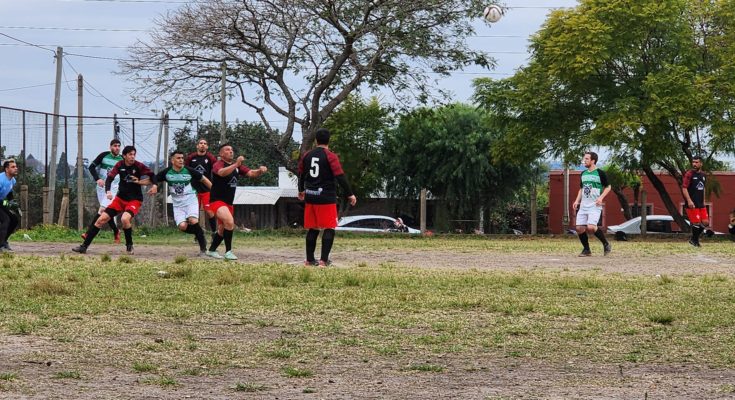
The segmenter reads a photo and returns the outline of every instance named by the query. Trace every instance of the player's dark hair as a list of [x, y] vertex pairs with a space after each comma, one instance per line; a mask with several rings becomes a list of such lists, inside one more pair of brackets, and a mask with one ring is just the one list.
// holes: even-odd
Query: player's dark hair
[[218, 148], [218, 151], [220, 151], [225, 147], [229, 146], [234, 148], [231, 144], [227, 143], [223, 143], [225, 144], [221, 144]]
[[131, 152], [136, 152], [137, 154], [137, 151], [135, 147], [131, 145], [127, 145], [129, 146], [125, 146], [122, 151], [122, 154], [125, 155]]
[[183, 156], [184, 156], [184, 152], [179, 150], [175, 150], [170, 153], [170, 158], [173, 158], [175, 155], [180, 154]]
[[121, 144], [121, 141], [118, 139], [112, 139], [110, 142], [110, 146], [117, 144]]
[[11, 164], [15, 164], [17, 162], [13, 159], [7, 159], [9, 160], [5, 160], [2, 165], [3, 169], [3, 171], [5, 171], [9, 168]]
[[698, 155], [694, 155], [692, 158], [692, 161], [697, 160], [702, 161], [702, 157]]
[[316, 142], [319, 145], [328, 145], [329, 143], [330, 138], [331, 134], [328, 129], [324, 128], [321, 128], [317, 130], [315, 134]]
[[590, 159], [596, 164], [598, 160], [598, 156], [597, 153], [589, 151], [584, 153], [586, 155], [590, 155]]
[[199, 138], [197, 141], [197, 144], [202, 141], [205, 141], [208, 145], [208, 143], [207, 139], [202, 137], [203, 138]]

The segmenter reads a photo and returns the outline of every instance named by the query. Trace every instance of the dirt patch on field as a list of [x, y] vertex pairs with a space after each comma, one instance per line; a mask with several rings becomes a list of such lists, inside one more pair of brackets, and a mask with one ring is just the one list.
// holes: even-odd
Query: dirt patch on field
[[[245, 324], [212, 323], [176, 324], [123, 319], [110, 322], [123, 329], [120, 335], [93, 333], [69, 341], [33, 336], [0, 336], [0, 372], [13, 371], [17, 376], [15, 380], [1, 381], [0, 397], [11, 399], [221, 399], [244, 398], [271, 399], [519, 399], [534, 398], [557, 399], [580, 398], [611, 399], [634, 398], [703, 399], [728, 398], [734, 389], [729, 383], [735, 379], [734, 370], [712, 369], [691, 365], [597, 364], [577, 361], [551, 362], [508, 357], [500, 358], [480, 351], [475, 355], [436, 354], [419, 358], [406, 355], [388, 357], [356, 351], [327, 351], [318, 357], [303, 359], [264, 359], [256, 355], [263, 344], [282, 332]], [[227, 346], [230, 356], [213, 361], [207, 358], [217, 346]], [[284, 372], [287, 367], [309, 372], [311, 376], [293, 377]]]
[[[577, 253], [559, 252], [529, 253], [519, 252], [506, 253], [492, 250], [480, 251], [448, 251], [440, 249], [420, 250], [376, 251], [339, 250], [334, 252], [336, 267], [350, 267], [358, 264], [377, 265], [388, 263], [409, 267], [492, 270], [512, 271], [517, 270], [538, 270], [589, 271], [641, 275], [735, 274], [735, 257], [705, 251], [675, 254], [664, 254], [658, 253], [647, 255], [640, 252], [626, 253], [625, 248], [615, 247], [608, 257], [599, 253], [592, 257], [577, 257]], [[276, 242], [271, 249], [235, 248], [240, 263], [282, 263], [299, 265], [304, 261], [300, 250], [280, 248]], [[197, 251], [192, 247], [184, 249], [174, 246], [136, 245], [134, 258], [171, 261], [178, 256], [197, 257]], [[17, 254], [30, 254], [43, 256], [76, 255], [70, 249], [74, 246], [66, 243], [21, 242], [12, 245]], [[103, 254], [114, 256], [125, 255], [125, 247], [120, 245], [94, 244], [85, 257], [98, 257]], [[721, 246], [730, 246], [730, 243], [722, 243]]]

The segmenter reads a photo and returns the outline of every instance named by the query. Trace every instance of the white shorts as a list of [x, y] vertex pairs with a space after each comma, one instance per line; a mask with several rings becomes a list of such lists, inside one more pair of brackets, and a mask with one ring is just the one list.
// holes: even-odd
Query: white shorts
[[199, 218], [199, 207], [198, 200], [196, 196], [191, 196], [192, 201], [188, 201], [180, 205], [174, 205], [173, 210], [174, 214], [174, 218], [176, 225], [178, 225], [188, 220], [189, 217]]
[[[101, 208], [107, 208], [111, 204], [112, 200], [107, 198], [105, 188], [97, 186], [97, 197]], [[113, 200], [117, 192], [119, 186], [116, 185], [112, 185], [111, 189]]]
[[602, 209], [598, 208], [579, 208], [581, 209], [577, 212], [575, 224], [578, 226], [589, 225], [597, 225], [600, 219]]

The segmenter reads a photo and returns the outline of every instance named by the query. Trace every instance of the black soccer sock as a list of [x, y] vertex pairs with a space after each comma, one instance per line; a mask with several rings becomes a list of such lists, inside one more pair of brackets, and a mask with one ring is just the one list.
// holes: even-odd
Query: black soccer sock
[[595, 232], [595, 237], [596, 237], [601, 241], [603, 245], [607, 245], [608, 243], [608, 242], [603, 231], [602, 230], [598, 228]]
[[325, 229], [322, 236], [321, 259], [322, 261], [327, 262], [329, 261], [329, 255], [334, 242], [335, 234], [335, 229]]
[[123, 229], [125, 238], [126, 246], [132, 246], [133, 244], [132, 232], [132, 228], [126, 228], [128, 229]]
[[116, 224], [114, 218], [111, 218], [108, 222], [108, 224], [112, 230], [115, 235], [116, 235], [119, 233], [119, 229]]
[[315, 262], [314, 254], [316, 247], [317, 241], [319, 234], [319, 230], [313, 229], [309, 229], [306, 236], [306, 260], [310, 262]]
[[221, 243], [223, 240], [223, 236], [219, 235], [219, 233], [214, 231], [213, 235], [209, 250], [210, 251], [214, 252]]
[[233, 230], [229, 230], [225, 229], [223, 232], [224, 236], [223, 237], [226, 249], [228, 252], [232, 250], [232, 246]]
[[206, 251], [206, 241], [203, 230], [199, 224], [189, 224], [186, 231], [188, 233], [195, 235], [195, 236], [200, 248], [201, 253], [202, 252]]
[[217, 221], [216, 217], [213, 217], [209, 218], [209, 225], [211, 232], [216, 232], [217, 230]]
[[589, 242], [588, 236], [586, 231], [578, 235], [579, 239], [583, 246], [583, 249], [586, 251], [590, 251]]
[[692, 226], [692, 239], [695, 243], [699, 243], [699, 239], [705, 228], [702, 225]]
[[83, 244], [84, 247], [89, 247], [89, 246], [95, 237], [99, 232], [100, 228], [96, 227], [93, 222], [89, 227], [86, 232], [86, 236], [84, 241]]

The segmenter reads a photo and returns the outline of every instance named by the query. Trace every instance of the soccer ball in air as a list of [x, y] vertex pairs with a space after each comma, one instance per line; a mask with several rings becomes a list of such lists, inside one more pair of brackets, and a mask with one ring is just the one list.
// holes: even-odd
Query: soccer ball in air
[[498, 22], [502, 18], [503, 14], [503, 9], [499, 6], [494, 4], [486, 7], [483, 12], [483, 16], [486, 21], [492, 23]]

